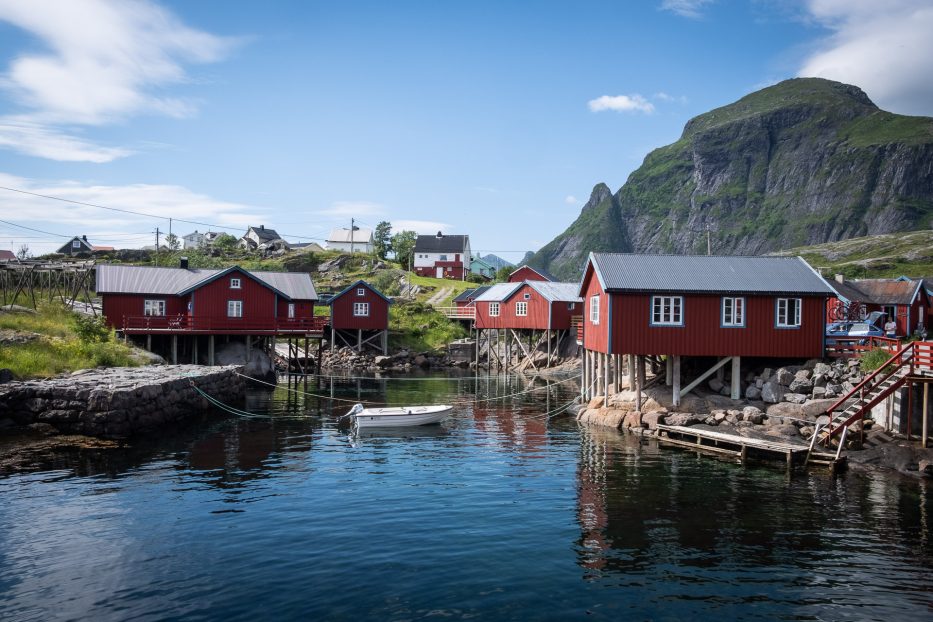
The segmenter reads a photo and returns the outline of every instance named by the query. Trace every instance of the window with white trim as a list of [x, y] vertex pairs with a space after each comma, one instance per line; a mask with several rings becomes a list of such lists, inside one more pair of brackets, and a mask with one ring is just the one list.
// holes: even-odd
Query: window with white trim
[[525, 293], [523, 297], [524, 297], [525, 300], [527, 300], [531, 299], [531, 294], [529, 293]]
[[295, 317], [295, 304], [293, 303], [289, 303], [287, 307], [287, 315], [288, 319], [294, 319]]
[[353, 316], [358, 317], [369, 317], [369, 303], [363, 302], [355, 302], [353, 309]]
[[591, 324], [598, 325], [600, 320], [600, 299], [599, 295], [595, 295], [590, 297], [590, 320]]
[[518, 301], [520, 302], [516, 302], [515, 311], [517, 317], [523, 317], [527, 316], [527, 311], [528, 303], [523, 301]]
[[357, 296], [365, 296], [365, 288], [364, 288], [361, 287], [356, 289]]
[[651, 324], [665, 326], [683, 326], [683, 296], [653, 296], [652, 301]]
[[723, 327], [745, 327], [745, 301], [744, 297], [722, 297], [722, 314], [721, 321]]
[[568, 310], [572, 310], [571, 311], [575, 309], [575, 302], [571, 302], [567, 304], [567, 305]]
[[243, 317], [243, 302], [240, 300], [228, 300], [227, 311], [227, 317]]
[[448, 258], [446, 254], [443, 254], [439, 256], [439, 260], [442, 261], [447, 261]]
[[165, 316], [166, 308], [165, 300], [152, 300], [148, 299], [144, 301], [144, 316]]
[[801, 312], [802, 300], [799, 298], [778, 298], [776, 302], [776, 325], [780, 328], [799, 328], [801, 325]]
[[500, 303], [496, 302], [489, 303], [489, 315], [492, 317], [498, 317], [500, 314]]
[[230, 288], [233, 289], [240, 289], [241, 287], [241, 279], [239, 278], [231, 278], [230, 281]]
[[79, 240], [73, 240], [72, 243], [72, 248], [75, 249], [79, 249], [81, 248], [81, 244]]

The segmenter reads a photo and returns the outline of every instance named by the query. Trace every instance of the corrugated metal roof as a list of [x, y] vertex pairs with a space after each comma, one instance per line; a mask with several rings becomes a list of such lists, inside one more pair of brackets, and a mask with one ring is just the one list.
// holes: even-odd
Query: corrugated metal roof
[[415, 252], [446, 252], [463, 253], [468, 239], [468, 235], [443, 235], [439, 237], [436, 235], [418, 235], [415, 246]]
[[660, 292], [812, 294], [834, 295], [834, 290], [800, 257], [694, 256], [591, 253], [600, 280], [606, 290]]
[[453, 299], [454, 302], [463, 302], [476, 299], [488, 290], [491, 286], [486, 285], [471, 289], [464, 290], [462, 293]]
[[841, 298], [851, 302], [868, 302], [867, 298], [863, 292], [856, 288], [852, 282], [848, 281], [841, 282], [834, 280], [828, 281], [830, 285]]
[[862, 293], [863, 297], [856, 300], [878, 304], [899, 304], [906, 305], [912, 302], [920, 284], [918, 281], [889, 279], [862, 279], [846, 282], [846, 284]]
[[522, 283], [501, 283], [490, 286], [488, 290], [474, 300], [477, 302], [502, 302], [508, 298], [524, 284]]
[[[193, 269], [99, 264], [96, 268], [98, 293], [117, 293], [175, 295], [203, 281], [206, 281], [226, 270], [214, 269]], [[309, 274], [304, 273], [293, 273], [248, 271], [241, 268], [236, 268], [293, 299], [317, 300], [317, 295]]]
[[350, 242], [363, 244], [371, 242], [372, 234], [372, 230], [369, 229], [357, 228], [353, 231], [352, 240], [351, 239], [351, 231], [346, 228], [336, 228], [331, 231], [326, 242], [350, 243]]
[[579, 284], [575, 283], [540, 281], [526, 281], [526, 283], [548, 301], [553, 302], [582, 302], [582, 298], [579, 297]]

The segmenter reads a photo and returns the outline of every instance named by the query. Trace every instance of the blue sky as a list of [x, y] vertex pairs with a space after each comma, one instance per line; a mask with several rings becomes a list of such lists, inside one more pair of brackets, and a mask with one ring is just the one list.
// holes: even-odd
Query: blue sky
[[[154, 229], [168, 230], [168, 217], [233, 227], [264, 224], [296, 242], [324, 238], [332, 227], [389, 220], [395, 228], [470, 234], [474, 250], [515, 259], [547, 242], [574, 221], [594, 184], [605, 181], [615, 192], [650, 150], [676, 140], [687, 119], [769, 84], [798, 75], [816, 75], [858, 84], [886, 110], [932, 115], [933, 8], [927, 0], [890, 0], [880, 10], [872, 0], [747, 1], [669, 0], [634, 2], [200, 2], [71, 0], [0, 1], [0, 186], [154, 215], [144, 218], [0, 189], [0, 247], [15, 250], [25, 242], [35, 252], [52, 250], [67, 236], [85, 233], [94, 244], [134, 247], [152, 243]], [[206, 227], [173, 222], [176, 234]]]

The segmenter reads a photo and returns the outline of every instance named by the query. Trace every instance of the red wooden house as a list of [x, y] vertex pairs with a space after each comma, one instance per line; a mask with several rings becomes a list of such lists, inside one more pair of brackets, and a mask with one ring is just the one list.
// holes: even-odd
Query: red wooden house
[[679, 401], [679, 357], [724, 357], [710, 373], [732, 359], [732, 398], [738, 398], [740, 357], [818, 358], [823, 356], [826, 300], [833, 293], [828, 284], [802, 259], [795, 257], [721, 257], [590, 253], [579, 292], [584, 302], [584, 386], [608, 387], [611, 366], [619, 373], [621, 355], [628, 355], [631, 371], [635, 357], [641, 370], [644, 355], [665, 355], [674, 365], [675, 403]]
[[[178, 336], [209, 336], [208, 351], [213, 359], [213, 337], [236, 335], [273, 337], [281, 335], [302, 336], [322, 333], [328, 318], [314, 318], [314, 304], [318, 297], [307, 273], [253, 272], [236, 266], [225, 269], [189, 269], [184, 259], [180, 268], [172, 268], [102, 264], [96, 267], [96, 290], [102, 299], [103, 314], [107, 324], [126, 335], [144, 335], [149, 349], [154, 335], [172, 336], [172, 358], [177, 359]], [[189, 346], [195, 359], [197, 355], [197, 338], [182, 345]]]
[[931, 301], [922, 279], [913, 279], [903, 276], [896, 279], [870, 279], [846, 280], [839, 274], [830, 284], [834, 292], [827, 305], [827, 322], [865, 319], [873, 312], [884, 312], [885, 318], [877, 323], [880, 329], [889, 318], [893, 318], [897, 325], [896, 334], [901, 337], [908, 336], [927, 326]]
[[331, 350], [340, 342], [357, 350], [362, 350], [364, 346], [372, 346], [386, 355], [387, 349], [387, 338], [389, 326], [389, 307], [391, 301], [371, 285], [362, 280], [358, 280], [331, 298], [329, 302], [331, 309]]
[[526, 264], [521, 266], [512, 272], [508, 278], [508, 282], [514, 283], [528, 281], [558, 281], [551, 274], [544, 270], [539, 268], [534, 268]]

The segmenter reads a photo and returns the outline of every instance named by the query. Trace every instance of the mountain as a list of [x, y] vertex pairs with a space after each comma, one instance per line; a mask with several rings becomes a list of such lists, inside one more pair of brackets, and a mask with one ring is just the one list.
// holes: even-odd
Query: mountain
[[489, 254], [484, 256], [479, 254], [480, 259], [481, 259], [494, 267], [497, 271], [504, 267], [513, 267], [514, 264], [503, 259], [494, 254]]
[[862, 236], [930, 228], [933, 223], [933, 118], [909, 117], [882, 111], [856, 86], [814, 78], [800, 78], [779, 83], [688, 121], [678, 142], [653, 150], [614, 195], [605, 184], [597, 184], [575, 223], [536, 253], [530, 262], [563, 278], [575, 279], [589, 251], [701, 254], [707, 253], [707, 230], [712, 253], [752, 255]]

